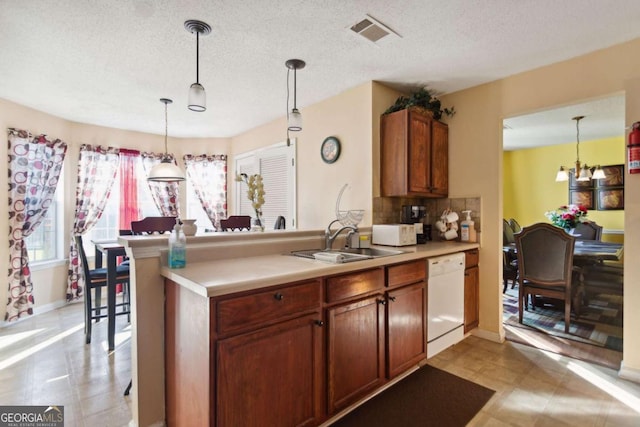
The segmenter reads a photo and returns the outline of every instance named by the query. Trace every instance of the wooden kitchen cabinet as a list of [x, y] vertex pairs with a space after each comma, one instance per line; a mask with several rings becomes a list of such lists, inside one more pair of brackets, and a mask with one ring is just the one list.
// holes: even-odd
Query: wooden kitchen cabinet
[[479, 268], [478, 264], [479, 252], [476, 248], [475, 250], [465, 251], [465, 269], [464, 292], [464, 331], [465, 333], [477, 327], [479, 323]]
[[427, 326], [426, 265], [425, 259], [387, 267], [387, 374], [388, 378], [393, 378], [426, 358]]
[[385, 301], [382, 293], [361, 300], [331, 308], [327, 310], [328, 331], [327, 349], [328, 365], [328, 408], [329, 414], [333, 414], [346, 407], [380, 386], [385, 382], [384, 343], [384, 319], [385, 315], [384, 306]]
[[217, 341], [217, 426], [309, 426], [318, 424], [323, 413], [321, 396], [322, 390], [322, 330], [318, 323], [320, 316], [315, 313], [244, 334]]
[[412, 109], [406, 109], [381, 116], [380, 142], [381, 148], [381, 196], [389, 196], [448, 197], [448, 126], [434, 119], [428, 114]]
[[328, 399], [327, 404], [329, 414], [333, 414], [353, 403], [380, 386], [385, 382], [385, 327], [384, 268], [376, 268], [326, 278], [326, 300], [329, 305], [327, 309], [327, 385]]
[[236, 426], [306, 426], [319, 425], [325, 416], [324, 364], [322, 302], [322, 279], [318, 279], [212, 298], [203, 297], [169, 280], [165, 281], [165, 339], [167, 352], [165, 373], [167, 380], [166, 404], [167, 426], [195, 425]]

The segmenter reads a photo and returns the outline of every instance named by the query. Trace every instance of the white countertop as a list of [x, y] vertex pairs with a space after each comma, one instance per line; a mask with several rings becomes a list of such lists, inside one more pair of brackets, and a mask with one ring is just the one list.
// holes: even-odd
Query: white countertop
[[287, 253], [194, 262], [188, 262], [186, 267], [181, 269], [171, 269], [165, 266], [160, 270], [163, 276], [205, 297], [211, 297], [276, 285], [381, 266], [436, 256], [478, 248], [478, 243], [443, 242], [431, 242], [421, 245], [395, 248], [406, 252], [402, 254], [347, 263], [335, 264], [290, 255]]

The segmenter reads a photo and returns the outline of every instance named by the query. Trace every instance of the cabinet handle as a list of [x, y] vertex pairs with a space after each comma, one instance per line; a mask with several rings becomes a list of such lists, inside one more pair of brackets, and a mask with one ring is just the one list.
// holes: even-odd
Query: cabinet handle
[[386, 305], [386, 301], [383, 299], [376, 301], [381, 305]]
[[320, 327], [324, 326], [324, 321], [320, 320], [315, 320], [314, 323], [316, 326]]
[[389, 296], [389, 300], [393, 302], [397, 301], [396, 300], [396, 297], [394, 296]]
[[468, 277], [470, 274], [466, 272], [464, 274], [465, 277]]
[[283, 300], [284, 299], [284, 295], [278, 292], [274, 294], [274, 298], [279, 301]]

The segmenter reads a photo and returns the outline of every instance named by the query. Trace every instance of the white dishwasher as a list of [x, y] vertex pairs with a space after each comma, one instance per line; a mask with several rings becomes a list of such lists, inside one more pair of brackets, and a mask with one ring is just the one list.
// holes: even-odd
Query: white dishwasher
[[452, 345], [460, 341], [464, 338], [463, 326], [464, 322], [464, 283], [465, 253], [455, 253], [448, 255], [427, 259], [428, 275], [428, 319], [427, 342], [427, 358], [432, 357]]

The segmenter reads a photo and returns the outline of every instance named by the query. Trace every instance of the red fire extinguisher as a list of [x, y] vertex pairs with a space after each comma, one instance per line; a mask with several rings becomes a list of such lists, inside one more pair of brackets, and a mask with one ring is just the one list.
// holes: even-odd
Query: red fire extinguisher
[[635, 174], [640, 173], [640, 122], [636, 122], [632, 125], [632, 129], [629, 135], [628, 142], [628, 169], [630, 174]]

